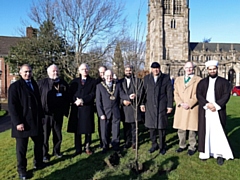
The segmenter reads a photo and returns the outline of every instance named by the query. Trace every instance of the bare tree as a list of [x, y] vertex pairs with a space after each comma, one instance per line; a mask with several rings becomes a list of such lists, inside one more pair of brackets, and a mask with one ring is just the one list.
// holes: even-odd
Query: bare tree
[[[141, 11], [142, 7], [144, 4], [141, 0], [136, 16], [136, 23], [133, 29], [133, 33], [128, 35], [125, 34], [122, 39], [121, 41], [121, 45], [122, 53], [124, 60], [125, 64], [130, 64], [134, 66], [135, 67], [135, 71], [138, 72], [142, 69], [143, 69], [145, 60], [146, 36], [146, 30], [145, 25], [141, 20], [140, 15], [141, 17]], [[128, 32], [131, 32], [129, 29]]]
[[39, 0], [35, 3], [33, 3], [29, 17], [36, 23], [41, 24], [44, 20], [49, 19], [53, 19], [56, 26], [61, 36], [67, 41], [66, 48], [70, 47], [74, 49], [74, 57], [72, 57], [72, 53], [65, 55], [62, 61], [64, 68], [64, 73], [70, 78], [76, 77], [77, 72], [77, 68], [81, 63], [85, 61], [85, 55], [83, 55], [88, 53], [92, 46], [101, 45], [102, 49], [102, 54], [98, 54], [97, 58], [90, 59], [93, 63], [99, 62], [101, 56], [102, 56], [115, 44], [116, 40], [120, 35], [122, 27], [124, 26], [125, 20], [123, 17], [123, 9], [124, 7], [121, 1], [111, 0]]

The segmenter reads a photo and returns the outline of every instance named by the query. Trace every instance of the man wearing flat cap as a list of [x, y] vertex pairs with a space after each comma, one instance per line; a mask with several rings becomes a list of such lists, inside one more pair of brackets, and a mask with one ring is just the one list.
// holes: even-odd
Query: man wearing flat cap
[[208, 71], [208, 76], [200, 81], [197, 87], [197, 98], [199, 103], [199, 107], [198, 118], [199, 119], [198, 126], [198, 149], [200, 153], [198, 157], [202, 160], [207, 160], [210, 156], [217, 159], [217, 164], [221, 166], [224, 162], [224, 159], [233, 159], [233, 155], [226, 136], [224, 131], [226, 124], [226, 105], [230, 97], [230, 93], [231, 89], [230, 83], [225, 79], [218, 76], [218, 61], [214, 60], [210, 60], [205, 63], [206, 67]]
[[[143, 99], [141, 107], [141, 111], [145, 112], [145, 126], [149, 129], [151, 142], [152, 142], [152, 146], [149, 150], [149, 153], [152, 153], [157, 150], [160, 149], [159, 153], [163, 155], [166, 153], [166, 145], [165, 141], [167, 124], [168, 118], [168, 114], [171, 113], [173, 105], [173, 91], [171, 81], [169, 75], [163, 74], [160, 70], [160, 64], [157, 62], [153, 62], [151, 66], [151, 74], [144, 76], [143, 91]], [[157, 135], [159, 135], [159, 144], [158, 146], [157, 139]]]

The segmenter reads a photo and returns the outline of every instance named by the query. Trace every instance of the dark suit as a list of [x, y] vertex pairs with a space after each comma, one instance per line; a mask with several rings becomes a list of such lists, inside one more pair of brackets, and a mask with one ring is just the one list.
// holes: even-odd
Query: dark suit
[[[107, 91], [107, 90], [103, 85], [102, 83], [106, 84], [103, 82], [97, 85], [96, 96], [96, 103], [98, 115], [100, 117], [105, 114], [106, 119], [104, 120], [101, 119], [100, 125], [101, 127], [103, 147], [104, 149], [108, 149], [109, 147], [110, 139], [109, 134], [110, 122], [112, 122], [112, 145], [114, 150], [118, 150], [119, 148], [119, 142], [120, 122], [120, 108], [119, 110], [120, 102], [120, 98], [122, 99], [129, 100], [128, 96], [123, 92], [121, 87], [119, 83], [115, 84], [116, 88], [115, 89], [114, 95], [115, 99], [113, 100], [110, 99], [110, 95]], [[113, 89], [109, 88], [110, 92], [111, 91]]]
[[123, 115], [122, 117], [124, 129], [124, 133], [125, 145], [128, 146], [132, 144], [133, 146], [136, 142], [136, 124], [135, 120], [141, 121], [142, 119], [142, 115], [140, 109], [140, 105], [142, 92], [142, 88], [143, 84], [140, 78], [132, 77], [128, 78], [128, 79], [130, 82], [129, 86], [127, 85], [127, 78], [125, 78], [121, 79], [120, 82], [122, 86], [122, 88], [125, 94], [129, 95], [134, 93], [137, 97], [137, 99], [135, 99], [131, 100], [131, 104], [127, 106], [126, 107], [123, 103], [123, 100], [121, 103], [121, 108]]
[[[12, 129], [12, 137], [16, 138], [16, 143], [17, 159], [18, 163], [17, 167], [19, 174], [25, 174], [26, 172], [27, 162], [26, 155], [28, 142], [28, 138], [31, 137], [34, 142], [34, 147], [35, 165], [39, 167], [42, 163], [43, 157], [42, 151], [43, 143], [43, 130], [42, 123], [43, 113], [40, 99], [40, 95], [37, 83], [33, 79], [31, 80], [32, 84], [33, 90], [29, 87], [25, 81], [21, 77], [21, 79], [10, 85], [9, 89], [8, 98], [8, 102], [9, 110], [11, 115]], [[18, 131], [16, 126], [20, 124], [24, 124], [24, 131]]]
[[41, 96], [41, 100], [45, 115], [43, 128], [44, 130], [44, 139], [43, 152], [43, 156], [49, 159], [49, 153], [48, 155], [49, 147], [49, 137], [52, 129], [53, 141], [53, 154], [58, 155], [60, 155], [60, 149], [62, 141], [62, 133], [63, 115], [68, 116], [69, 107], [68, 86], [67, 82], [64, 82], [66, 81], [60, 79], [59, 81], [55, 82], [49, 78], [41, 79], [38, 83], [40, 91]]

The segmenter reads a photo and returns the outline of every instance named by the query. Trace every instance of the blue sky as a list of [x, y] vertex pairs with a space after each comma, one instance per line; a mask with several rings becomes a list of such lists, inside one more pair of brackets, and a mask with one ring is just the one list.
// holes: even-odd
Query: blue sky
[[[190, 0], [190, 42], [201, 42], [205, 38], [211, 38], [211, 42], [234, 43], [240, 43], [240, 14], [239, 10], [240, 6], [240, 0]], [[32, 0], [1, 0], [0, 15], [0, 36], [20, 36], [17, 28], [23, 28], [22, 20], [29, 20], [27, 15], [30, 10]], [[129, 17], [129, 19], [133, 24], [136, 20], [137, 12], [139, 8], [139, 4], [143, 3], [141, 11], [141, 19], [142, 23], [146, 24], [147, 18], [147, 4], [148, 0], [123, 0], [126, 4], [126, 13]]]

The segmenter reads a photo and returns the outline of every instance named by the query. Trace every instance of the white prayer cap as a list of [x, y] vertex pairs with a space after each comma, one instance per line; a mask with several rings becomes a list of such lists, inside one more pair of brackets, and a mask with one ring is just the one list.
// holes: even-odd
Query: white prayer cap
[[205, 62], [206, 69], [207, 68], [210, 66], [214, 66], [218, 67], [218, 61], [216, 60], [212, 60]]

